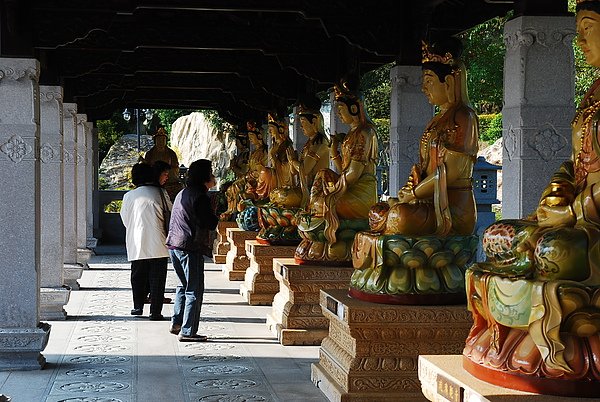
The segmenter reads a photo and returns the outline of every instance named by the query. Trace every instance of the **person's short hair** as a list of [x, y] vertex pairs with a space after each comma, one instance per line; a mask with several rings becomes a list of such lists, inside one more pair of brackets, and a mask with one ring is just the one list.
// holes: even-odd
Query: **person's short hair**
[[196, 187], [198, 188], [205, 185], [211, 179], [212, 171], [212, 161], [205, 159], [200, 159], [191, 163], [188, 169], [187, 174], [187, 185], [190, 187]]
[[152, 167], [146, 163], [138, 163], [132, 166], [131, 173], [131, 181], [136, 187], [144, 184], [153, 182], [153, 176], [154, 176]]
[[167, 172], [171, 170], [171, 165], [166, 162], [161, 160], [157, 160], [152, 164], [153, 174], [154, 181], [158, 183], [160, 177], [163, 172], [167, 171]]

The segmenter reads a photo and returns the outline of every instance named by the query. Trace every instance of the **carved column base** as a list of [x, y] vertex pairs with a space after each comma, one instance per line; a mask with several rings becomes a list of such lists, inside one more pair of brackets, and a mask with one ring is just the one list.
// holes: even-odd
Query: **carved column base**
[[237, 228], [227, 228], [226, 231], [229, 244], [230, 243], [231, 247], [226, 256], [226, 262], [223, 268], [223, 273], [227, 276], [230, 281], [240, 281], [244, 280], [246, 270], [249, 266], [250, 262], [246, 254], [245, 241], [248, 240], [255, 240], [257, 232], [251, 231], [245, 231], [236, 227]]
[[64, 285], [68, 286], [72, 290], [79, 290], [80, 286], [77, 280], [81, 278], [83, 270], [83, 266], [79, 264], [63, 264], [63, 275]]
[[230, 248], [230, 244], [227, 237], [226, 229], [238, 227], [236, 222], [232, 221], [220, 221], [218, 224], [216, 231], [217, 231], [217, 237], [213, 245], [213, 259], [214, 263], [220, 264], [224, 264], [226, 261], [226, 256]]
[[93, 249], [97, 247], [98, 239], [94, 237], [88, 237], [86, 240], [86, 247], [89, 249]]
[[39, 323], [37, 328], [0, 328], [0, 371], [17, 370], [34, 370], [42, 368], [46, 362], [45, 358], [40, 352], [46, 347], [48, 340], [51, 327], [48, 323]]
[[273, 298], [279, 291], [279, 283], [274, 274], [273, 267], [273, 262], [274, 258], [292, 258], [295, 252], [296, 246], [273, 246], [259, 243], [257, 240], [248, 240], [246, 243], [246, 253], [250, 261], [250, 265], [245, 274], [245, 282], [240, 287], [240, 293], [250, 305], [268, 305], [272, 304]]
[[71, 290], [65, 287], [55, 288], [44, 287], [40, 289], [40, 320], [66, 320], [67, 316], [64, 306], [68, 303]]
[[321, 343], [319, 362], [312, 365], [311, 376], [313, 382], [332, 401], [362, 401], [367, 400], [396, 401], [400, 400], [413, 401], [427, 400], [423, 397], [417, 374], [418, 358], [419, 354], [446, 354], [461, 353], [472, 322], [471, 317], [465, 306], [411, 306], [376, 304], [350, 298], [345, 290], [323, 290], [320, 302], [324, 316], [329, 320], [329, 334]]
[[350, 267], [310, 266], [296, 264], [294, 258], [275, 258], [273, 262], [273, 272], [279, 283], [279, 291], [273, 299], [272, 311], [267, 317], [267, 325], [282, 345], [319, 345], [328, 332], [328, 320], [323, 316], [319, 302], [319, 293], [321, 289], [343, 289], [343, 292], [347, 292], [350, 278], [354, 269]]
[[94, 252], [90, 249], [86, 248], [78, 248], [77, 251], [77, 263], [82, 265], [84, 269], [88, 269], [89, 268], [88, 263], [93, 253]]

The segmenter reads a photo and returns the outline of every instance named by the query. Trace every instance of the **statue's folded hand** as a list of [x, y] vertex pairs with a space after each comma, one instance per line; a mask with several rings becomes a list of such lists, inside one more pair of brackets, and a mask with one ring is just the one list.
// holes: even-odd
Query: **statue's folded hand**
[[576, 220], [574, 213], [570, 205], [549, 206], [545, 204], [541, 204], [536, 211], [538, 226], [543, 227], [573, 226], [575, 224]]

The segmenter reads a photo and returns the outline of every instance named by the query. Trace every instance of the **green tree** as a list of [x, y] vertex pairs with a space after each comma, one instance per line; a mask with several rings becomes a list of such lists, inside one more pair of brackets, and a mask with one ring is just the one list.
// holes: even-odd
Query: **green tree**
[[503, 101], [503, 69], [505, 50], [503, 39], [504, 25], [510, 15], [503, 17], [497, 17], [478, 25], [460, 34], [459, 38], [463, 40], [464, 49], [462, 58], [468, 72], [467, 77], [469, 93], [471, 102], [477, 111], [484, 114], [498, 113], [501, 109]]
[[166, 131], [170, 134], [172, 125], [177, 119], [184, 116], [189, 114], [197, 110], [187, 109], [155, 109], [155, 114], [159, 117], [160, 121], [160, 125], [162, 125]]

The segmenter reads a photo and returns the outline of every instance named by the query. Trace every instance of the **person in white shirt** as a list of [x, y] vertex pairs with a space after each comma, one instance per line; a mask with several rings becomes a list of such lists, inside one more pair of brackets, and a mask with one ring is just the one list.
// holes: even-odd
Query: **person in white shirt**
[[165, 172], [158, 172], [145, 162], [134, 165], [131, 172], [132, 183], [137, 187], [124, 195], [120, 215], [126, 230], [126, 244], [128, 261], [131, 261], [131, 282], [133, 297], [133, 308], [130, 314], [138, 316], [142, 315], [144, 302], [149, 291], [150, 294], [150, 320], [163, 320], [162, 311], [169, 253], [165, 244], [166, 240], [166, 229], [172, 204], [165, 190], [160, 187]]

